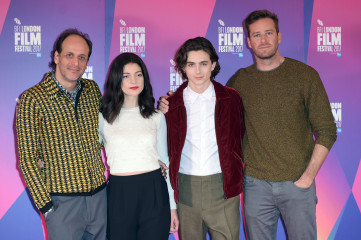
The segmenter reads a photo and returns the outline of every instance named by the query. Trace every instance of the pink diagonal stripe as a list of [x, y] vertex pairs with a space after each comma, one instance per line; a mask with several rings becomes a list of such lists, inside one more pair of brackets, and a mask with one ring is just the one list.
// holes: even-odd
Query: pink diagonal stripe
[[360, 212], [361, 212], [361, 161], [360, 159], [358, 170], [356, 174], [356, 175], [353, 186], [352, 191], [352, 192], [354, 196]]
[[11, 0], [1, 0], [0, 3], [0, 36], [2, 31], [2, 30], [4, 22], [5, 22], [6, 17], [9, 5], [10, 5]]

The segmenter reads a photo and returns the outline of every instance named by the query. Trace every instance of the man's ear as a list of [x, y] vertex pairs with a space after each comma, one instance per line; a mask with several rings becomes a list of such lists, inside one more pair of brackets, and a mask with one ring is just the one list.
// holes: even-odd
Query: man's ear
[[57, 65], [59, 62], [59, 58], [60, 56], [58, 52], [56, 50], [54, 53], [54, 61]]
[[212, 63], [212, 66], [211, 71], [213, 71], [214, 70], [217, 63], [216, 61]]
[[282, 40], [282, 36], [281, 32], [278, 32], [278, 44], [280, 44]]
[[250, 39], [251, 38], [247, 37], [247, 43], [249, 48], [252, 49]]

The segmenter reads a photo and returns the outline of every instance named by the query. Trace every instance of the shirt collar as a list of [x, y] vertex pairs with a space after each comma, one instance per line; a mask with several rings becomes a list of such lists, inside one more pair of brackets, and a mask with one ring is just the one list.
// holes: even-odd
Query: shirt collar
[[70, 92], [65, 89], [55, 77], [55, 71], [52, 71], [51, 76], [52, 80], [54, 81], [61, 91], [65, 93], [75, 105], [76, 99], [76, 97], [81, 88], [81, 83], [80, 79], [78, 79], [74, 90], [73, 92]]
[[190, 102], [193, 103], [201, 97], [209, 101], [211, 101], [214, 96], [215, 98], [215, 93], [213, 84], [211, 81], [210, 84], [208, 88], [202, 93], [201, 94], [197, 93], [190, 88], [189, 85], [184, 89], [184, 94], [186, 94], [189, 98]]

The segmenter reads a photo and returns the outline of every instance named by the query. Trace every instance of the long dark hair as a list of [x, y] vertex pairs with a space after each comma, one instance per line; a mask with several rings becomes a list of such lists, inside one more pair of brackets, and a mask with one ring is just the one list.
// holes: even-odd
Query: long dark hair
[[105, 86], [105, 93], [103, 97], [102, 113], [104, 118], [111, 124], [119, 114], [124, 102], [124, 94], [121, 87], [122, 86], [124, 65], [131, 63], [135, 63], [139, 65], [142, 71], [143, 76], [144, 80], [144, 87], [143, 91], [139, 94], [138, 98], [138, 102], [139, 108], [141, 115], [145, 118], [149, 118], [152, 114], [156, 112], [154, 105], [155, 102], [148, 72], [146, 67], [144, 63], [141, 58], [137, 55], [132, 53], [122, 53], [115, 58], [112, 63], [110, 67], [107, 79]]

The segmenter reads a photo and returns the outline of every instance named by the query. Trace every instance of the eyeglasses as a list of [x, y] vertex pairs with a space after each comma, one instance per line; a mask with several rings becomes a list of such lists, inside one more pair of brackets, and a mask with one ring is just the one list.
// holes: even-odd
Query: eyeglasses
[[[76, 58], [78, 58], [79, 62], [85, 63], [89, 60], [88, 59], [87, 57], [83, 55], [80, 55]], [[71, 60], [73, 60], [75, 56], [74, 55], [73, 53], [68, 53], [63, 55], [66, 59]]]

